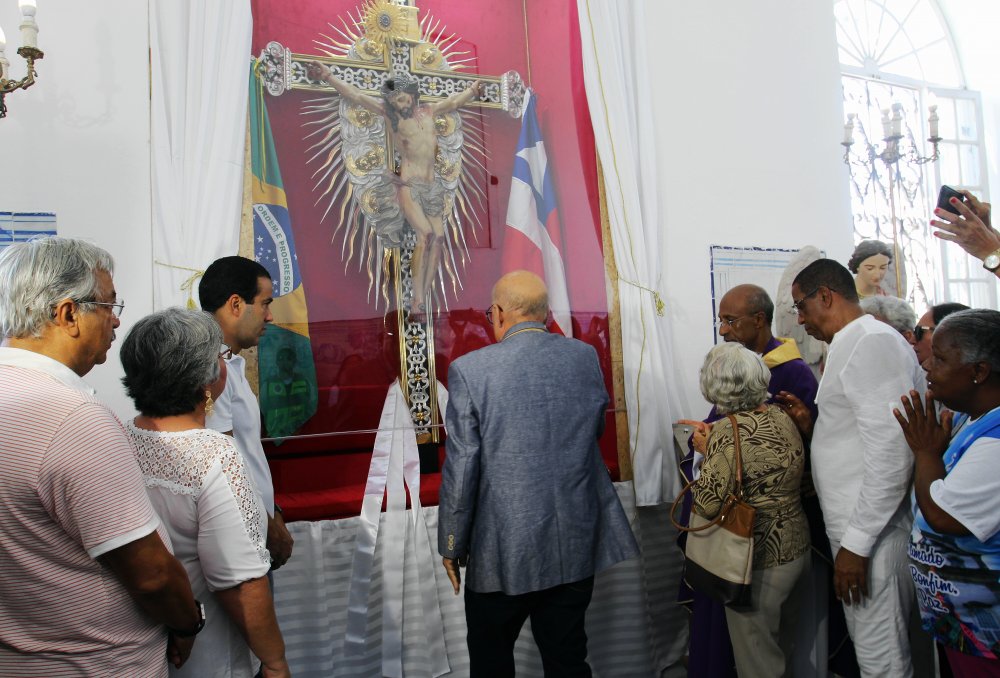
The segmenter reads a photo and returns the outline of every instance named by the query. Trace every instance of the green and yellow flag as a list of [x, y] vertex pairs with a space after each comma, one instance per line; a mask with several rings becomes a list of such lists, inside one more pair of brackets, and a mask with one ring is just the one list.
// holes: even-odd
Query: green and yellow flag
[[270, 272], [274, 288], [274, 301], [271, 307], [274, 319], [259, 343], [260, 387], [259, 394], [267, 435], [278, 438], [289, 436], [299, 429], [316, 411], [318, 398], [316, 374], [310, 342], [307, 306], [297, 259], [291, 222], [261, 85], [256, 74], [256, 68], [251, 67], [250, 100], [254, 258]]

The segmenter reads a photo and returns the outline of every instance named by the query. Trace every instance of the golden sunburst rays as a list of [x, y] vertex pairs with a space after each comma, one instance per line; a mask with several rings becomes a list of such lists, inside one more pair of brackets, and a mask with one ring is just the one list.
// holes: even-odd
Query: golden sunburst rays
[[[313, 192], [319, 191], [319, 195], [314, 205], [319, 203], [324, 197], [330, 195], [338, 185], [342, 185], [345, 178], [345, 159], [342, 150], [342, 142], [338, 135], [336, 141], [321, 148], [309, 161], [322, 157], [323, 159], [319, 166], [313, 173], [311, 177], [314, 181]], [[320, 220], [325, 219], [330, 209], [329, 205]]]
[[[382, 251], [381, 261], [381, 265], [376, 273], [381, 281], [379, 286], [381, 295], [384, 301], [386, 308], [389, 308], [390, 300], [389, 296], [391, 276], [388, 274], [392, 263], [393, 250], [386, 248]], [[382, 276], [383, 271], [387, 274]]]
[[[327, 24], [337, 37], [321, 33], [322, 40], [317, 39], [313, 41], [319, 52], [330, 57], [340, 57], [347, 56], [353, 48], [361, 59], [370, 58], [367, 51], [360, 46], [364, 36], [364, 18], [361, 8], [355, 8], [356, 15], [349, 10], [346, 16], [339, 17], [341, 23], [340, 27], [332, 23]], [[384, 53], [380, 50], [377, 56], [381, 57]]]
[[[458, 217], [453, 203], [447, 214], [444, 224], [445, 228], [450, 231], [450, 237], [447, 238], [452, 259], [454, 262], [454, 249], [458, 249], [458, 254], [460, 258], [461, 268], [464, 270], [471, 258], [469, 254], [468, 247], [464, 235], [461, 221]], [[451, 243], [456, 243], [457, 247], [452, 247]], [[458, 196], [456, 202], [462, 199]]]
[[420, 48], [414, 51], [415, 60], [423, 68], [430, 70], [448, 70], [452, 71], [470, 68], [477, 58], [468, 51], [458, 51], [456, 48], [462, 40], [456, 33], [447, 34], [447, 29], [440, 20], [436, 19], [428, 13], [423, 16], [420, 21]]
[[334, 35], [320, 34], [320, 38], [313, 41], [317, 48], [317, 51], [330, 57], [350, 57], [365, 61], [379, 62], [386, 60], [388, 43], [377, 34], [373, 34], [373, 39], [367, 36], [367, 26], [369, 17], [367, 13], [369, 5], [382, 4], [371, 2], [369, 4], [348, 11], [346, 16], [340, 16], [340, 27], [330, 22], [328, 25]]
[[369, 255], [366, 258], [363, 253], [361, 258], [366, 260], [366, 271], [368, 279], [368, 286], [366, 298], [370, 302], [375, 281], [374, 263], [377, 258], [372, 254], [377, 251], [378, 246], [377, 237], [374, 229], [369, 229], [367, 236], [367, 245], [366, 249]]
[[[483, 227], [480, 215], [486, 208], [486, 189], [489, 173], [486, 167], [488, 155], [485, 145], [484, 121], [480, 113], [462, 112], [463, 143], [461, 156], [462, 170], [456, 191], [455, 205], [453, 209], [457, 221], [465, 220], [472, 226], [471, 230], [474, 241], [478, 243], [478, 233]], [[458, 230], [463, 248], [463, 267], [468, 250], [464, 236], [464, 230], [459, 225]]]
[[[451, 283], [452, 293], [457, 300], [459, 290], [464, 289], [461, 283], [460, 276], [456, 270], [454, 256], [454, 249], [449, 241], [447, 248], [447, 256], [442, 257], [442, 266], [445, 270]], [[442, 295], [447, 311], [447, 302], [448, 296], [446, 293]], [[444, 286], [444, 275], [440, 275], [442, 286]]]
[[399, 40], [406, 40], [412, 42], [418, 41], [420, 37], [420, 27], [417, 20], [417, 8], [398, 4], [390, 0], [368, 0], [362, 8], [364, 37], [373, 45], [382, 49], [387, 47], [391, 49]]

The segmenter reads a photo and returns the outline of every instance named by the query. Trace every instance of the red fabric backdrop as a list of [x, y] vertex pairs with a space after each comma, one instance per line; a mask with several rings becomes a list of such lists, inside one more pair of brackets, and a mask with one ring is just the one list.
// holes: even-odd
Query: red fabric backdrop
[[[605, 279], [601, 242], [594, 142], [584, 90], [575, 0], [528, 0], [526, 18], [520, 2], [476, 3], [465, 0], [421, 0], [418, 4], [421, 17], [428, 12], [464, 41], [462, 47], [478, 57], [470, 71], [495, 76], [516, 69], [538, 94], [538, 109], [565, 233], [565, 261], [575, 336], [597, 347], [610, 393], [611, 375]], [[309, 310], [311, 336], [320, 390], [318, 412], [299, 433], [366, 430], [376, 427], [387, 387], [394, 377], [396, 336], [388, 335], [381, 306], [377, 311], [368, 297], [368, 276], [354, 265], [345, 272], [339, 241], [331, 242], [336, 214], [321, 222], [324, 206], [317, 205], [310, 177], [315, 168], [306, 165], [308, 142], [301, 113], [304, 100], [315, 95], [293, 91], [267, 99]], [[500, 110], [484, 109], [488, 162], [487, 206], [482, 215], [485, 226], [470, 243], [471, 263], [462, 274], [464, 289], [447, 301], [452, 312], [441, 314], [434, 327], [438, 379], [446, 383], [449, 360], [492, 341], [482, 310], [489, 306], [491, 286], [500, 275], [512, 162], [521, 122]], [[358, 435], [291, 440], [269, 450], [278, 493], [327, 489], [363, 481], [374, 435]], [[298, 53], [318, 54], [314, 41], [362, 4], [357, 0], [253, 0], [255, 56], [272, 40]], [[601, 449], [610, 468], [618, 471], [613, 418], [610, 414]], [[341, 451], [336, 458], [324, 458], [332, 451]]]

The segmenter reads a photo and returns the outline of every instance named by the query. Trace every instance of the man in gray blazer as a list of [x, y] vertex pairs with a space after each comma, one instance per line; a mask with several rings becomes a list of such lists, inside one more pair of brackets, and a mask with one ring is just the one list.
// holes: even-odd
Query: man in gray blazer
[[447, 455], [442, 474], [439, 515], [439, 553], [457, 595], [460, 588], [460, 564], [467, 564], [465, 602], [472, 676], [514, 676], [513, 647], [526, 618], [530, 616], [532, 632], [541, 654], [546, 676], [589, 676], [584, 619], [591, 597], [595, 572], [638, 554], [638, 548], [599, 451], [598, 440], [604, 428], [608, 396], [595, 351], [590, 345], [545, 331], [549, 297], [543, 281], [532, 273], [520, 270], [503, 276], [495, 286], [488, 315], [498, 343], [462, 356], [452, 363], [449, 373], [450, 398], [447, 410]]

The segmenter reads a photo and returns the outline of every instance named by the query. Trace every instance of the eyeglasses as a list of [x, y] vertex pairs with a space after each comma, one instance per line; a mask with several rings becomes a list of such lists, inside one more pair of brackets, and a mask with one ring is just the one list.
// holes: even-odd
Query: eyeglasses
[[503, 308], [496, 304], [492, 304], [485, 312], [486, 317], [489, 323], [492, 325], [494, 324], [493, 311], [495, 309], [501, 313], [503, 312]]
[[925, 333], [929, 334], [933, 332], [936, 326], [924, 326], [918, 325], [913, 328], [914, 337], [917, 342], [921, 341]]
[[118, 299], [114, 302], [83, 301], [79, 302], [82, 305], [91, 305], [106, 306], [110, 308], [111, 312], [116, 318], [120, 318], [125, 306], [125, 302], [121, 299]]
[[732, 318], [718, 318], [715, 322], [716, 327], [721, 329], [721, 327], [726, 326], [733, 328], [740, 320], [753, 316], [751, 315], [746, 315]]
[[801, 314], [803, 305], [805, 301], [816, 294], [823, 286], [819, 286], [801, 298], [797, 301], [793, 301], [792, 306], [791, 313], [796, 314]]
[[232, 358], [233, 352], [231, 348], [227, 345], [223, 343], [220, 346], [219, 358], [221, 358], [224, 360], [228, 360]]

